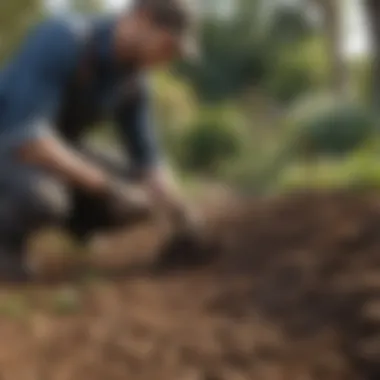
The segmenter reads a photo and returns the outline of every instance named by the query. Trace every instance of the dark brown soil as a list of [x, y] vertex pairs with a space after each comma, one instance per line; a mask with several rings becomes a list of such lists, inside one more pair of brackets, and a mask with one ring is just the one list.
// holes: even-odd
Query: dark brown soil
[[[25, 286], [1, 286], [0, 298], [0, 379], [11, 380], [222, 380], [349, 380], [380, 379], [380, 197], [371, 195], [323, 194], [301, 194], [282, 198], [257, 201], [247, 200], [232, 206], [224, 202], [215, 209], [208, 211], [210, 219], [205, 239], [217, 245], [217, 254], [211, 263], [197, 268], [156, 271], [152, 265], [165, 238], [162, 231], [152, 226], [112, 238], [107, 247], [107, 255], [100, 253], [91, 257], [92, 267], [113, 268], [128, 264], [131, 269], [118, 276], [102, 277], [89, 270], [74, 280]], [[48, 271], [55, 274], [62, 270], [62, 261], [54, 268], [50, 257]]]

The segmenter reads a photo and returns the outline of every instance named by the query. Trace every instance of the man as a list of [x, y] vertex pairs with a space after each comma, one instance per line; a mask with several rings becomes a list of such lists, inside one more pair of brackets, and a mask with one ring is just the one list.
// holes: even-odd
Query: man
[[[192, 18], [188, 9], [178, 0], [137, 0], [132, 9], [117, 16], [91, 20], [83, 18], [51, 19], [43, 22], [32, 30], [21, 48], [0, 75], [0, 270], [21, 278], [27, 275], [23, 265], [26, 240], [38, 227], [57, 222], [63, 223], [78, 237], [84, 239], [98, 229], [118, 226], [145, 215], [150, 209], [152, 201], [164, 204], [177, 223], [187, 224], [190, 215], [180, 197], [159, 150], [150, 116], [149, 91], [144, 78], [144, 71], [195, 51], [191, 34]], [[129, 158], [129, 164], [116, 165], [98, 154], [86, 152], [81, 146], [81, 139], [89, 128], [102, 119], [113, 121]], [[130, 178], [136, 178], [146, 186], [146, 192], [130, 189]]]

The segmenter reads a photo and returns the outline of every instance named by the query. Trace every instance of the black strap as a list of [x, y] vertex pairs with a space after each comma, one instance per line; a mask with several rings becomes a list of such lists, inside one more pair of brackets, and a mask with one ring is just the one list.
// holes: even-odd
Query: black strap
[[89, 26], [76, 32], [84, 45], [83, 55], [76, 69], [68, 80], [66, 88], [64, 91], [63, 102], [57, 122], [57, 127], [63, 137], [72, 142], [77, 141], [85, 131], [84, 126], [88, 124], [95, 115], [96, 110], [88, 104], [89, 99], [83, 96], [83, 92], [92, 81], [95, 75], [94, 32], [92, 25]]

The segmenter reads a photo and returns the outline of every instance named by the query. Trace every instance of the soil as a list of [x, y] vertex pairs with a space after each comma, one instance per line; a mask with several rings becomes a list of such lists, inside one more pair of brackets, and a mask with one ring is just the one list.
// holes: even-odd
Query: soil
[[128, 233], [122, 232], [94, 242], [95, 250], [89, 258], [79, 251], [63, 260], [61, 256], [38, 252], [46, 272], [56, 280], [65, 267], [66, 274], [80, 268], [82, 275], [54, 282], [42, 281], [27, 285], [1, 285], [0, 293], [0, 379], [9, 380], [149, 380], [372, 380], [380, 378], [380, 198], [374, 194], [306, 193], [262, 200], [243, 199], [232, 202], [207, 203], [206, 211], [209, 218], [203, 241], [211, 247], [209, 259], [197, 266], [183, 266], [156, 265], [168, 234], [161, 225], [144, 226]]

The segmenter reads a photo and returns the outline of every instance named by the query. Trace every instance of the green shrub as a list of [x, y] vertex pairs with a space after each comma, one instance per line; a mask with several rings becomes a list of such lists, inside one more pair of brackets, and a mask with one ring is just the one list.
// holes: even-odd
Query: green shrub
[[287, 106], [305, 94], [325, 88], [328, 82], [329, 67], [324, 48], [324, 42], [322, 38], [310, 37], [295, 44], [285, 46], [277, 52], [277, 58], [271, 63], [272, 71], [263, 84], [263, 87], [267, 93], [282, 104]]
[[227, 113], [220, 111], [213, 111], [202, 113], [196, 121], [185, 130], [180, 141], [181, 150], [179, 153], [180, 166], [186, 170], [206, 174], [216, 173], [218, 167], [228, 160], [234, 159], [241, 153], [242, 145], [242, 137], [239, 129], [235, 121], [228, 117]]
[[317, 155], [336, 156], [344, 155], [352, 151], [365, 143], [374, 135], [375, 129], [375, 123], [370, 113], [362, 106], [353, 102], [343, 101], [335, 101], [329, 98], [320, 100], [316, 99], [313, 103], [308, 102], [298, 109], [291, 116], [292, 134], [291, 141], [296, 152], [313, 156]]
[[327, 159], [317, 161], [313, 163], [298, 163], [288, 167], [282, 174], [278, 184], [279, 189], [283, 191], [302, 188], [323, 188], [330, 189], [334, 188], [355, 190], [356, 189], [380, 189], [380, 156], [377, 149], [366, 148], [355, 151], [344, 159], [335, 160]]

